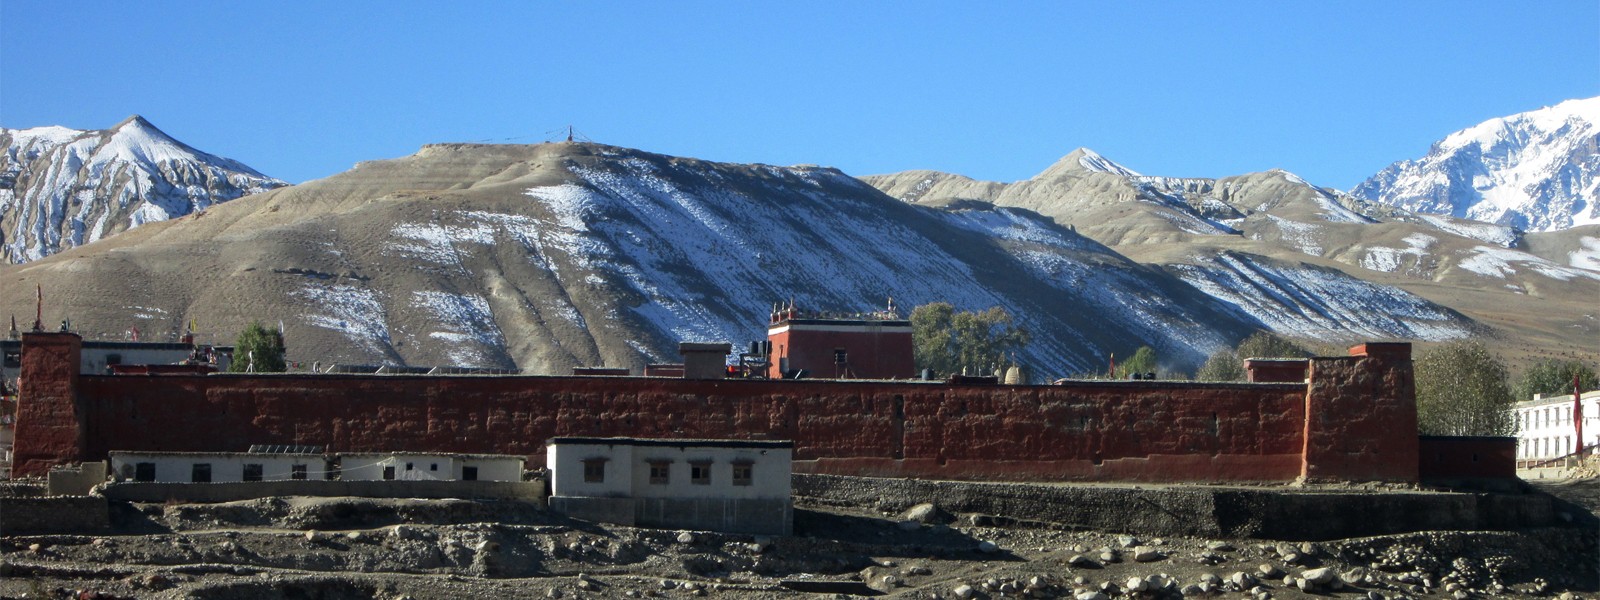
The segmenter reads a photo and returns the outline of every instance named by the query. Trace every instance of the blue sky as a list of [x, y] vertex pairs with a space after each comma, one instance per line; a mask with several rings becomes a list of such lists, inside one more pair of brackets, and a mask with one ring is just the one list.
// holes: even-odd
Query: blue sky
[[305, 2], [301, 3], [0, 1], [0, 126], [15, 128], [53, 124], [96, 130], [138, 113], [180, 140], [293, 182], [336, 174], [360, 161], [405, 156], [427, 143], [465, 141], [539, 142], [569, 124], [594, 141], [720, 161], [833, 165], [857, 176], [926, 167], [1004, 182], [1030, 177], [1081, 145], [1146, 174], [1211, 178], [1282, 167], [1325, 186], [1347, 189], [1395, 160], [1419, 157], [1433, 140], [1483, 120], [1600, 93], [1600, 2], [960, 2]]

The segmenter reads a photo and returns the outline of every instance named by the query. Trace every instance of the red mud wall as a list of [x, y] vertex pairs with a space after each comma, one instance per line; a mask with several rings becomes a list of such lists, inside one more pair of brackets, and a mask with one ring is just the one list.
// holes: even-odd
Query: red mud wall
[[19, 376], [19, 399], [13, 446], [13, 474], [43, 474], [53, 465], [63, 462], [63, 456], [75, 461], [83, 445], [82, 421], [76, 400], [81, 347], [81, 337], [70, 334], [24, 333], [23, 338], [23, 361]]
[[[925, 383], [752, 380], [699, 381], [657, 378], [589, 377], [468, 377], [309, 375], [79, 376], [73, 359], [66, 370], [44, 378], [42, 365], [25, 364], [24, 404], [55, 406], [40, 414], [77, 415], [73, 421], [39, 419], [34, 429], [18, 429], [17, 447], [40, 459], [28, 472], [39, 473], [50, 463], [103, 459], [109, 450], [242, 451], [252, 444], [326, 445], [330, 451], [408, 450], [543, 455], [545, 440], [555, 436], [604, 436], [793, 439], [797, 472], [963, 479], [1181, 481], [1288, 481], [1307, 471], [1307, 447], [1338, 460], [1334, 472], [1383, 472], [1390, 456], [1347, 456], [1307, 419], [1307, 406], [1356, 410], [1360, 399], [1335, 383], [1308, 395], [1306, 384], [1218, 384], [1146, 382], [1075, 382], [1057, 386], [959, 386]], [[77, 403], [57, 392], [36, 397], [33, 380], [76, 380]], [[1389, 371], [1383, 360], [1334, 359], [1357, 375]], [[1410, 475], [1416, 477], [1415, 433], [1411, 434]], [[29, 345], [28, 358], [48, 362], [50, 353], [34, 353]], [[71, 389], [73, 384], [56, 381], [41, 389]], [[1369, 388], [1388, 396], [1378, 376]]]
[[1311, 359], [1310, 380], [1306, 396], [1303, 478], [1314, 481], [1381, 481], [1414, 482], [1418, 480], [1418, 429], [1410, 345], [1406, 343], [1370, 343], [1350, 348], [1351, 357]]
[[1484, 479], [1515, 479], [1517, 438], [1508, 437], [1438, 436], [1422, 436], [1420, 440], [1420, 479], [1425, 480]]

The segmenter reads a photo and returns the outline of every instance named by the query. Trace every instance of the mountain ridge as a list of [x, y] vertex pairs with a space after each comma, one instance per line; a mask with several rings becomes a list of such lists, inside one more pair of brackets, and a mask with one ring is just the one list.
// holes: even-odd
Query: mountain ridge
[[[1203, 291], [1169, 269], [1141, 264], [1036, 212], [973, 201], [931, 208], [899, 201], [836, 169], [717, 163], [596, 144], [557, 143], [526, 146], [446, 144], [426, 146], [410, 157], [364, 162], [341, 174], [224, 203], [207, 211], [137, 229], [31, 263], [0, 269], [0, 308], [31, 311], [30, 282], [45, 282], [47, 296], [86, 330], [112, 336], [133, 324], [148, 332], [170, 331], [193, 319], [210, 331], [234, 331], [252, 318], [283, 319], [297, 358], [334, 362], [515, 367], [531, 372], [563, 373], [575, 366], [628, 366], [674, 360], [677, 341], [745, 341], [762, 337], [771, 302], [794, 297], [804, 308], [849, 312], [879, 311], [890, 296], [903, 306], [947, 300], [966, 310], [1003, 306], [1036, 336], [1018, 359], [1036, 378], [1098, 371], [1108, 355], [1150, 344], [1176, 369], [1193, 369], [1210, 353], [1263, 326], [1259, 310], [1282, 311], [1299, 330], [1339, 340], [1418, 335], [1460, 337], [1475, 327], [1467, 317], [1407, 292], [1370, 286], [1338, 273], [1310, 279], [1301, 264], [1240, 253], [1234, 279], [1273, 290], [1266, 301], [1247, 310]], [[1350, 297], [1318, 297], [1317, 288], [1347, 286], [1408, 312], [1379, 319], [1351, 310]], [[140, 286], [140, 305], [103, 305], [103, 299]]]

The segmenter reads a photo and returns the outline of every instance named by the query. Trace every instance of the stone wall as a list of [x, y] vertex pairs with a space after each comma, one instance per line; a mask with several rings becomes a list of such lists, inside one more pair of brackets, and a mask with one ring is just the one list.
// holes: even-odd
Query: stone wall
[[656, 378], [382, 376], [321, 374], [134, 377], [91, 375], [42, 368], [65, 352], [32, 352], [33, 345], [64, 349], [71, 334], [30, 334], [26, 402], [40, 416], [26, 432], [19, 424], [17, 448], [27, 448], [35, 470], [54, 463], [104, 459], [108, 451], [241, 451], [251, 444], [318, 444], [333, 452], [410, 451], [520, 454], [542, 464], [545, 442], [556, 435], [793, 440], [796, 472], [955, 479], [1185, 481], [1288, 481], [1297, 477], [1416, 480], [1416, 462], [1414, 412], [1408, 345], [1387, 354], [1313, 361], [1311, 383], [1248, 384], [1134, 381], [1077, 381], [1051, 386], [1010, 386], [878, 381], [756, 380], [704, 381]]
[[109, 505], [106, 498], [97, 496], [43, 496], [39, 497], [0, 497], [0, 536], [30, 535], [43, 534], [94, 533], [105, 531], [110, 528]]
[[549, 505], [552, 510], [578, 519], [632, 526], [773, 535], [790, 535], [793, 531], [793, 504], [787, 500], [751, 498], [624, 498], [568, 496], [550, 496]]
[[49, 495], [88, 495], [94, 486], [106, 481], [107, 465], [105, 461], [92, 461], [73, 466], [60, 466], [52, 469], [47, 476], [47, 491]]
[[794, 490], [796, 505], [871, 505], [895, 513], [922, 503], [931, 503], [952, 514], [977, 514], [1000, 526], [1013, 519], [1071, 528], [1133, 533], [1144, 535], [1299, 540], [1322, 540], [1434, 530], [1511, 530], [1558, 525], [1551, 497], [1541, 494], [1379, 492], [1207, 486], [1168, 486], [1153, 488], [1106, 486], [1056, 486], [1020, 483], [992, 483], [865, 478], [821, 475], [795, 475]]

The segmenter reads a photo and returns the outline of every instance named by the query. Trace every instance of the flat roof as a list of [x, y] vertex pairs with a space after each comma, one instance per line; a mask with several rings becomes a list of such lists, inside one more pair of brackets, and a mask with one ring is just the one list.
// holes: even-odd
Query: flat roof
[[776, 441], [766, 440], [714, 439], [677, 439], [671, 438], [657, 439], [620, 437], [553, 437], [547, 442], [547, 446], [561, 444], [584, 445], [615, 445], [657, 447], [675, 447], [679, 448], [696, 447], [744, 448], [793, 448], [793, 441], [787, 440]]
[[188, 457], [248, 458], [259, 459], [277, 457], [309, 457], [322, 458], [327, 455], [320, 453], [279, 452], [272, 453], [250, 452], [214, 452], [192, 451], [153, 451], [122, 450], [118, 451], [109, 451], [108, 455], [122, 455]]
[[794, 319], [784, 319], [769, 325], [769, 329], [784, 325], [823, 325], [848, 326], [907, 327], [911, 326], [911, 321], [902, 319], [831, 319], [809, 318], [796, 318]]
[[331, 453], [341, 457], [428, 457], [474, 459], [500, 459], [527, 460], [524, 455], [485, 454], [436, 452], [408, 451], [399, 451], [397, 452], [337, 452]]

